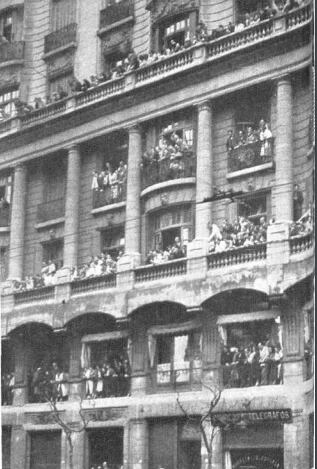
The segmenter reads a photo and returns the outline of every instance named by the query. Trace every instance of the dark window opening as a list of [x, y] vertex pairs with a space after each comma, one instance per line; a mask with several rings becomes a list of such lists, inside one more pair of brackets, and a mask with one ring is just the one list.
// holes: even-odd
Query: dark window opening
[[11, 42], [14, 40], [13, 31], [13, 19], [12, 14], [13, 13], [9, 12], [3, 16], [2, 19], [2, 34], [5, 39], [9, 42]]
[[230, 455], [232, 463], [232, 467], [236, 469], [283, 469], [283, 453], [281, 449], [269, 448], [271, 449], [252, 449], [234, 450], [230, 451]]
[[50, 241], [52, 242], [43, 243], [43, 250], [42, 261], [48, 264], [51, 260], [55, 265], [57, 270], [63, 266], [63, 254], [64, 244], [63, 240], [59, 239], [61, 240]]
[[[196, 14], [194, 13], [193, 17], [189, 14], [179, 16], [172, 19], [161, 24], [158, 29], [158, 47], [160, 51], [171, 47], [171, 41], [175, 41], [176, 44], [177, 42], [180, 46], [184, 46], [186, 40], [190, 38], [190, 33], [195, 30]], [[190, 24], [194, 21], [194, 25]]]
[[44, 432], [35, 432], [31, 433], [31, 440], [30, 463], [30, 469], [60, 469], [61, 465], [61, 433], [54, 431], [48, 431]]
[[239, 199], [238, 204], [238, 215], [246, 218], [253, 223], [257, 225], [260, 223], [260, 220], [263, 216], [268, 223], [270, 216], [270, 194], [263, 193], [261, 194], [255, 194], [251, 196]]
[[107, 466], [110, 469], [120, 469], [123, 463], [123, 428], [108, 428], [110, 429], [90, 430], [88, 431], [89, 453], [89, 467], [95, 467], [102, 466], [103, 462], [107, 462]]
[[113, 259], [117, 259], [120, 253], [124, 252], [125, 241], [124, 234], [124, 226], [120, 225], [122, 226], [115, 227], [101, 231], [101, 251], [106, 254], [110, 254]]
[[2, 426], [2, 469], [10, 469], [11, 465], [10, 466], [11, 454], [11, 427], [6, 426]]

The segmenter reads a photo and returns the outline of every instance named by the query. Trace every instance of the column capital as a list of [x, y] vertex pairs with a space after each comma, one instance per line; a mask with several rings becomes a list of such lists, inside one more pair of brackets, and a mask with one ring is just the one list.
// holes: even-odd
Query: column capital
[[126, 128], [129, 133], [130, 134], [135, 133], [140, 134], [142, 132], [142, 128], [141, 124], [137, 123], [138, 124], [134, 124], [126, 127]]
[[15, 173], [18, 172], [26, 171], [27, 168], [25, 163], [18, 163], [18, 164], [14, 166], [14, 171]]
[[281, 75], [273, 79], [273, 82], [277, 85], [275, 86], [280, 86], [284, 84], [292, 85], [292, 79], [291, 75], [286, 73], [286, 74]]
[[212, 102], [209, 100], [204, 100], [195, 104], [195, 107], [197, 107], [198, 112], [206, 110], [209, 111], [213, 110], [212, 109]]
[[81, 146], [77, 143], [72, 143], [74, 144], [71, 144], [63, 148], [69, 153], [70, 152], [72, 152], [79, 151], [80, 147]]

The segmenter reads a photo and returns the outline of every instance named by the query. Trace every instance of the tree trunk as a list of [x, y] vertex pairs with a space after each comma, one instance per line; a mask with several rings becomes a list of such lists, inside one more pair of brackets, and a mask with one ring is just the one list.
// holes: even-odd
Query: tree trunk
[[208, 451], [207, 465], [207, 469], [212, 469], [212, 451]]
[[69, 465], [68, 469], [74, 469], [73, 462], [73, 448], [72, 437], [71, 433], [67, 433], [66, 435], [68, 446], [68, 457]]

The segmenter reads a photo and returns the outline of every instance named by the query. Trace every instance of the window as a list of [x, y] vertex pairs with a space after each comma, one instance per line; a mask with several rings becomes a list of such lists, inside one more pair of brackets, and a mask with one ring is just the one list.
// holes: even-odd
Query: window
[[101, 251], [111, 255], [113, 258], [117, 258], [120, 251], [124, 251], [125, 240], [124, 235], [124, 225], [114, 227], [101, 231]]
[[198, 378], [201, 366], [200, 348], [201, 332], [191, 332], [181, 335], [162, 335], [157, 337], [157, 351], [156, 349], [157, 372], [156, 376], [157, 380], [157, 384], [167, 384], [171, 382], [181, 383], [188, 382], [190, 378], [191, 367], [194, 374], [194, 378]]
[[314, 413], [310, 413], [312, 414], [309, 414], [309, 467], [310, 469], [314, 468], [314, 445], [315, 441], [314, 436]]
[[122, 467], [123, 461], [123, 428], [109, 428], [103, 429], [88, 430], [89, 463], [84, 467], [97, 467], [102, 466], [102, 463], [106, 461], [109, 468], [117, 468]]
[[169, 21], [164, 23], [159, 26], [157, 31], [158, 39], [157, 50], [163, 50], [169, 47], [172, 40], [181, 45], [184, 45], [185, 41], [189, 36], [195, 32], [196, 22], [197, 20], [196, 15], [196, 11], [192, 13], [175, 17]]
[[10, 11], [6, 13], [0, 18], [0, 23], [2, 27], [1, 35], [9, 42], [12, 42], [14, 38], [13, 35], [13, 22], [12, 11]]
[[63, 240], [59, 239], [59, 240], [50, 241], [46, 243], [43, 243], [43, 250], [42, 261], [45, 262], [53, 261], [58, 269], [62, 267], [63, 265]]
[[57, 31], [72, 23], [76, 22], [76, 0], [52, 0], [51, 19], [51, 32]]
[[268, 222], [271, 216], [270, 203], [271, 198], [269, 193], [264, 193], [254, 194], [254, 195], [243, 198], [238, 201], [237, 214], [239, 216], [245, 217], [255, 224], [259, 224], [261, 217], [265, 217], [266, 221]]
[[271, 113], [270, 104], [271, 106], [271, 91], [263, 87], [256, 87], [254, 88], [250, 88], [239, 93], [235, 98], [236, 102], [235, 107], [235, 114], [236, 134], [241, 130], [245, 133], [249, 124], [254, 129], [258, 129], [260, 120], [263, 119], [270, 127]]
[[11, 439], [11, 427], [6, 426], [2, 426], [2, 469], [10, 469], [10, 465]]
[[305, 377], [307, 379], [313, 378], [314, 368], [314, 317], [312, 308], [308, 308], [304, 310], [304, 356], [306, 372]]
[[267, 4], [267, 0], [237, 0], [236, 5], [236, 10], [237, 22], [243, 21], [245, 13], [246, 14], [247, 13], [251, 14], [254, 13], [260, 9], [264, 9], [265, 5]]
[[45, 161], [44, 171], [43, 203], [50, 203], [56, 201], [60, 199], [64, 199], [66, 187], [66, 169], [65, 164], [63, 158], [57, 158], [50, 162]]
[[[0, 250], [0, 282], [2, 282], [6, 280], [8, 273], [8, 248], [6, 247], [1, 247]], [[0, 225], [1, 227], [1, 222]]]
[[53, 93], [60, 93], [60, 89], [61, 90], [69, 95], [71, 90], [70, 91], [70, 87], [69, 83], [73, 76], [73, 72], [71, 71], [67, 73], [51, 79], [49, 81], [49, 93], [48, 93], [52, 100]]
[[19, 90], [17, 89], [13, 89], [5, 92], [0, 93], [0, 105], [1, 111], [2, 109], [4, 113], [7, 118], [12, 117], [15, 115], [15, 111], [14, 100], [18, 98], [19, 98]]
[[61, 465], [61, 433], [56, 431], [44, 431], [42, 432], [35, 432], [31, 433], [30, 456], [30, 469], [60, 469]]
[[150, 217], [150, 227], [154, 229], [153, 238], [149, 240], [149, 249], [166, 249], [174, 243], [176, 237], [180, 237], [181, 244], [186, 246], [192, 239], [193, 218], [192, 207], [188, 206], [184, 208], [176, 207], [172, 209], [161, 212]]

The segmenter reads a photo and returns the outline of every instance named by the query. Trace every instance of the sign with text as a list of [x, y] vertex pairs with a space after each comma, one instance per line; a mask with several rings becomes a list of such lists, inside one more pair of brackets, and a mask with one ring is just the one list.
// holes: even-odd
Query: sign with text
[[242, 412], [237, 411], [231, 412], [212, 413], [212, 419], [215, 424], [220, 426], [241, 424], [243, 422], [247, 424], [255, 424], [267, 422], [286, 423], [290, 423], [292, 420], [292, 413], [291, 409], [272, 409], [268, 410], [258, 410]]

